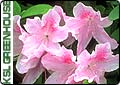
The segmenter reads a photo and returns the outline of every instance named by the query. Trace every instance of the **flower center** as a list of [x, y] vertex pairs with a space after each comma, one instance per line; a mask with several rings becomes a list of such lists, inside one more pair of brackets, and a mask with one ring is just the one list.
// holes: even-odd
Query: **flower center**
[[55, 29], [54, 25], [50, 22], [46, 22], [46, 23], [43, 27], [43, 28], [44, 35], [47, 39], [49, 36], [50, 35], [55, 31]]
[[48, 35], [45, 35], [46, 38], [48, 38]]
[[95, 67], [96, 66], [95, 62], [91, 61], [88, 65], [88, 69], [89, 67], [90, 69]]

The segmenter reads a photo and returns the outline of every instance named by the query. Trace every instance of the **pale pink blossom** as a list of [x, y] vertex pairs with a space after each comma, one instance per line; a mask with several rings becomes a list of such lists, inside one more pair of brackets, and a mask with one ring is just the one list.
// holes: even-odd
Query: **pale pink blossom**
[[[33, 41], [33, 37], [20, 26], [20, 21], [16, 24], [19, 25], [20, 28], [18, 28], [18, 32], [22, 33], [21, 34], [19, 37], [19, 39], [23, 42], [23, 46], [21, 47], [23, 47], [17, 61], [16, 68], [18, 72], [22, 74], [27, 73], [29, 73], [29, 70], [36, 67], [40, 59], [40, 58], [43, 54], [45, 52], [41, 46], [40, 46], [38, 47], [38, 46], [37, 40], [34, 39]], [[29, 79], [25, 77], [24, 81], [25, 80], [28, 81], [25, 79]], [[41, 50], [38, 51], [38, 50], [39, 49], [41, 49]], [[39, 57], [38, 55], [39, 53]]]
[[64, 27], [62, 28], [69, 33], [68, 34], [67, 40], [66, 38], [63, 42], [62, 40], [62, 42], [65, 47], [70, 46], [68, 45], [74, 44], [72, 43], [76, 40], [75, 39], [71, 34], [71, 32], [70, 34], [68, 29], [65, 25], [67, 22], [67, 20], [70, 20], [68, 19], [72, 17], [66, 15], [63, 10], [60, 6], [55, 5], [53, 8], [53, 10], [54, 10], [60, 15], [61, 19], [59, 25]]
[[[40, 61], [38, 61], [36, 66], [33, 68], [29, 69], [25, 76], [24, 77], [22, 81], [22, 84], [33, 84], [40, 76], [44, 71], [45, 70]], [[34, 63], [36, 63], [35, 61]], [[38, 60], [39, 60], [39, 59], [38, 58]], [[30, 63], [30, 62], [29, 61], [29, 63]]]
[[21, 16], [17, 15], [15, 17], [14, 15], [13, 24], [13, 28], [14, 26], [13, 31], [13, 55], [15, 56], [20, 54], [22, 49], [23, 44], [19, 39], [19, 35], [21, 34], [20, 29], [21, 28], [20, 23]]
[[70, 18], [71, 17], [66, 15], [66, 14], [60, 6], [55, 5], [53, 8], [53, 10], [55, 10], [59, 15], [61, 17], [59, 25], [62, 26], [64, 26], [66, 24], [66, 20]]
[[41, 18], [36, 17], [33, 19], [28, 19], [26, 20], [26, 24], [24, 26], [26, 31], [24, 31], [21, 27], [21, 31], [22, 35], [21, 34], [19, 38], [23, 43], [23, 45], [24, 43], [23, 48], [21, 53], [25, 56], [23, 57], [28, 57], [25, 59], [20, 59], [23, 60], [27, 63], [27, 62], [30, 63], [27, 61], [31, 60], [36, 57], [39, 58], [40, 58], [42, 54], [46, 51], [49, 51], [53, 53], [55, 52], [56, 53], [58, 49], [59, 51], [60, 46], [58, 42], [60, 42], [65, 39], [67, 38], [67, 32], [63, 32], [65, 31], [60, 27], [59, 28], [60, 17], [57, 13], [57, 12], [53, 10], [49, 10], [47, 14], [43, 15], [42, 20], [39, 19]]
[[57, 56], [49, 53], [44, 56], [41, 61], [44, 67], [48, 70], [54, 71], [53, 72], [48, 78], [45, 82], [45, 84], [60, 84], [71, 83], [74, 81], [70, 80], [72, 79], [68, 80], [72, 82], [65, 82], [69, 79], [67, 78], [73, 74], [76, 67], [75, 63], [74, 63], [76, 58], [73, 54], [72, 50], [69, 50], [64, 47], [62, 47], [60, 51], [60, 55]]
[[[99, 84], [100, 83], [106, 83], [106, 80], [104, 76], [105, 72], [109, 72], [113, 71], [117, 69], [119, 65], [118, 63], [119, 58], [117, 57], [120, 55], [112, 55], [111, 48], [110, 46], [115, 49], [118, 45], [116, 41], [110, 38], [105, 32], [103, 28], [108, 26], [112, 24], [113, 23], [106, 18], [108, 17], [102, 18], [99, 12], [95, 12], [91, 7], [88, 7], [82, 4], [83, 3], [78, 3], [74, 8], [74, 12], [75, 18], [66, 16], [66, 14], [65, 14], [60, 6], [56, 6], [51, 9], [45, 14], [43, 15], [41, 19], [39, 17], [35, 17], [34, 19], [27, 18], [26, 20], [26, 24], [24, 25], [25, 31], [20, 25], [20, 16], [16, 16], [14, 19], [15, 24], [14, 25], [15, 29], [22, 34], [18, 37], [23, 43], [23, 48], [19, 57], [16, 66], [17, 71], [22, 74], [26, 73], [26, 74], [22, 82], [24, 84], [31, 84], [35, 82], [45, 69], [45, 68], [49, 71], [53, 71], [53, 72], [48, 78], [45, 82], [45, 84], [71, 84], [82, 83], [83, 80], [86, 79], [90, 82], [94, 81]], [[92, 37], [93, 37], [100, 43], [104, 43], [106, 44], [100, 44], [96, 46], [95, 51], [96, 52], [93, 51], [91, 55], [89, 54], [87, 50], [84, 50]], [[72, 50], [67, 50], [64, 46], [60, 46], [59, 42], [63, 42], [65, 46], [67, 46], [71, 44], [76, 40], [74, 39], [78, 39], [78, 57], [74, 56]], [[110, 42], [110, 45], [109, 43], [105, 43], [106, 42]], [[97, 35], [97, 31], [99, 32]]]
[[77, 69], [75, 70], [74, 79], [77, 82], [81, 81], [85, 79], [87, 79], [89, 83], [94, 81], [98, 84], [105, 84], [107, 83], [105, 78], [104, 76], [105, 72], [110, 72], [115, 70], [119, 68], [119, 55], [117, 54], [118, 55], [113, 55], [112, 51], [111, 50], [110, 44], [108, 42], [104, 44], [100, 44], [96, 45], [95, 51], [93, 51], [91, 55], [89, 54], [87, 50], [82, 51], [80, 55], [78, 56], [76, 64], [78, 65]]
[[106, 27], [110, 26], [112, 23], [113, 22], [109, 20], [108, 17], [106, 17], [102, 18], [99, 11], [98, 12], [94, 11], [94, 9], [93, 8], [89, 6], [85, 6], [83, 3], [79, 2], [75, 7], [74, 5], [73, 12], [73, 13], [75, 17], [71, 18], [72, 19], [67, 20], [66, 27], [68, 27], [70, 32], [71, 32], [74, 37], [78, 40], [77, 53], [77, 54], [81, 54], [79, 53], [84, 50], [90, 41], [93, 36], [99, 44], [100, 43], [110, 42], [110, 44], [113, 50], [114, 49], [118, 47], [118, 45], [117, 43], [114, 39], [110, 38], [108, 34], [107, 34], [103, 28]]
[[[26, 54], [29, 54], [24, 52], [29, 51], [25, 49], [31, 48], [35, 48], [33, 47], [37, 48], [42, 45], [42, 46], [46, 48], [47, 52], [48, 51], [54, 52], [55, 48], [56, 50], [59, 49], [60, 46], [58, 42], [60, 42], [66, 39], [68, 35], [67, 31], [65, 31], [60, 25], [59, 27], [60, 20], [61, 18], [57, 12], [53, 10], [49, 10], [48, 13], [43, 15], [42, 20], [41, 20], [38, 18], [32, 19], [28, 19], [26, 20], [26, 24], [24, 26], [26, 30], [30, 36], [25, 40], [23, 41], [24, 43], [23, 51], [24, 50], [23, 52], [22, 50], [23, 54], [28, 55]], [[20, 38], [22, 41], [21, 37], [20, 35]], [[30, 50], [32, 49], [28, 49]]]
[[[41, 58], [39, 58], [35, 56], [29, 59], [27, 59], [29, 58], [21, 54], [18, 58], [16, 66], [17, 71], [22, 74], [26, 73], [22, 81], [22, 84], [33, 84], [35, 82], [45, 69], [44, 68], [42, 64], [41, 63]], [[47, 54], [45, 52], [40, 56], [39, 57], [45, 56], [43, 55]]]
[[[25, 77], [24, 78], [22, 83], [28, 83], [28, 81], [32, 81], [29, 83], [34, 83], [35, 81], [38, 77], [38, 73], [40, 72], [39, 76], [43, 71], [43, 67], [41, 63], [41, 57], [43, 57], [43, 54], [47, 52], [53, 53], [55, 54], [59, 53], [59, 51], [60, 47], [59, 42], [61, 42], [66, 39], [68, 35], [67, 31], [60, 26], [60, 22], [61, 16], [54, 10], [52, 9], [47, 12], [47, 13], [42, 16], [42, 19], [38, 18], [40, 17], [36, 17], [33, 19], [27, 18], [26, 20], [26, 24], [24, 25], [25, 29], [24, 31], [23, 28], [20, 28], [21, 36], [20, 34], [19, 38], [23, 43], [24, 44], [23, 47], [21, 54], [21, 56], [19, 56], [19, 58], [17, 62], [16, 67], [18, 71], [18, 72], [22, 74], [27, 73]], [[35, 72], [36, 67], [38, 69], [34, 75], [33, 80], [30, 79], [30, 77], [32, 77]]]

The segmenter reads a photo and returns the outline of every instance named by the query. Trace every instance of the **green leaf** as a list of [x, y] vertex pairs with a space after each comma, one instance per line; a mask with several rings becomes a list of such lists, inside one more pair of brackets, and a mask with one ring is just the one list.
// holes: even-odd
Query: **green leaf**
[[23, 15], [25, 11], [24, 9], [21, 13], [21, 15]]
[[111, 37], [117, 40], [118, 42], [119, 40], [119, 29], [115, 30], [112, 34]]
[[13, 15], [20, 15], [21, 11], [21, 8], [19, 4], [17, 3], [19, 2], [13, 1]]
[[89, 84], [88, 80], [84, 80], [83, 83], [84, 84]]
[[42, 84], [42, 75], [40, 75], [40, 76], [36, 81], [34, 84]]
[[87, 79], [86, 78], [83, 82], [83, 84], [94, 84], [96, 83], [94, 82], [89, 83]]
[[119, 18], [119, 5], [117, 6], [110, 12], [109, 17], [110, 20], [115, 20]]
[[47, 13], [48, 10], [52, 8], [53, 7], [47, 4], [39, 4], [34, 6], [33, 6], [29, 8], [22, 13], [22, 18], [28, 17], [31, 16], [43, 14]]

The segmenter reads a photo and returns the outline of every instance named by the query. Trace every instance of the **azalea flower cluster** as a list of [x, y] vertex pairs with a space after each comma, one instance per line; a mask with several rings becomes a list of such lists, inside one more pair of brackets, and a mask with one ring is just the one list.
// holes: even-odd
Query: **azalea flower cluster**
[[[73, 11], [74, 17], [68, 16], [66, 15], [61, 7], [56, 5], [40, 18], [38, 17], [34, 17], [34, 19], [27, 18], [24, 26], [25, 30], [21, 27], [20, 22], [21, 17], [18, 15], [14, 16], [14, 35], [18, 35], [20, 40], [17, 44], [22, 47], [19, 48], [23, 50], [21, 51], [18, 49], [14, 48], [14, 50], [19, 50], [21, 52], [17, 61], [16, 67], [19, 73], [23, 74], [26, 73], [26, 74], [22, 82], [22, 83], [26, 84], [34, 83], [39, 76], [47, 69], [50, 74], [51, 74], [45, 82], [45, 84], [74, 84], [78, 83], [78, 84], [82, 83], [86, 78], [90, 84], [92, 82], [94, 81], [98, 84], [102, 84], [107, 83], [105, 77], [104, 78], [105, 72], [110, 72], [115, 70], [119, 68], [119, 54], [113, 55], [112, 49], [116, 49], [118, 47], [118, 43], [113, 39], [105, 32], [104, 27], [108, 27], [113, 23], [106, 17], [102, 18], [100, 12], [98, 11], [96, 12], [93, 8], [89, 6], [85, 6], [83, 3], [79, 2], [74, 6]], [[86, 48], [89, 43], [92, 37], [93, 38], [100, 44], [96, 44], [95, 50], [90, 53], [86, 50]], [[72, 49], [67, 49], [66, 47], [72, 44], [76, 40], [78, 40], [77, 50], [76, 57], [73, 53]], [[60, 42], [64, 43], [61, 47]], [[14, 55], [15, 54], [19, 51], [14, 51]], [[18, 37], [15, 37], [15, 41], [16, 39]]]

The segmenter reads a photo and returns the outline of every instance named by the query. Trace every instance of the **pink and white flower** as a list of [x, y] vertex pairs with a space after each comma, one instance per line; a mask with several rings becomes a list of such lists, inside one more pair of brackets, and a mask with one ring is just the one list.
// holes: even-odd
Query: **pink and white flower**
[[113, 39], [109, 37], [109, 35], [105, 32], [106, 31], [102, 28], [110, 26], [112, 23], [113, 22], [109, 20], [108, 17], [106, 17], [102, 18], [99, 11], [98, 12], [94, 11], [94, 9], [93, 8], [89, 6], [85, 6], [83, 3], [79, 2], [75, 7], [74, 5], [73, 12], [73, 13], [75, 17], [68, 20], [67, 19], [67, 23], [66, 25], [70, 30], [70, 31], [74, 37], [78, 40], [77, 53], [78, 54], [80, 54], [82, 50], [83, 51], [85, 49], [92, 37], [93, 37], [100, 43], [110, 42], [110, 44], [113, 50], [114, 49], [118, 47], [118, 46], [117, 42]]
[[83, 81], [81, 80], [87, 79], [89, 83], [94, 81], [98, 84], [105, 84], [107, 83], [105, 78], [104, 76], [105, 72], [110, 72], [115, 70], [119, 68], [119, 54], [115, 55], [112, 54], [111, 48], [109, 43], [108, 42], [104, 44], [100, 44], [96, 45], [95, 51], [93, 51], [91, 55], [89, 54], [87, 50], [82, 51], [80, 55], [78, 56], [76, 64], [78, 65], [78, 68], [75, 70], [74, 79], [76, 82]]
[[[65, 14], [60, 6], [56, 6], [51, 9], [45, 14], [43, 15], [41, 19], [39, 17], [35, 17], [34, 19], [27, 18], [26, 20], [26, 24], [24, 25], [25, 31], [20, 25], [20, 16], [15, 16], [14, 18], [14, 36], [16, 35], [14, 42], [17, 40], [16, 37], [20, 34], [19, 39], [24, 43], [17, 44], [23, 47], [23, 48], [19, 57], [17, 62], [16, 67], [19, 73], [23, 74], [26, 73], [26, 74], [22, 82], [22, 83], [27, 84], [34, 83], [36, 80], [42, 73], [45, 69], [45, 68], [49, 71], [53, 72], [45, 82], [45, 84], [71, 84], [82, 83], [84, 79], [87, 79], [89, 83], [90, 82], [94, 81], [99, 84], [104, 83], [106, 83], [106, 80], [104, 76], [105, 72], [110, 72], [115, 70], [118, 69], [119, 65], [119, 55], [114, 55], [110, 48], [114, 49], [117, 48], [118, 44], [117, 43], [114, 39], [110, 38], [108, 34], [104, 31], [103, 27], [107, 27], [111, 25], [112, 23], [113, 22], [108, 19], [108, 17], [102, 18], [99, 11], [98, 12], [94, 11], [92, 7], [86, 6], [81, 3], [79, 3], [74, 7], [73, 12], [75, 17], [70, 17]], [[73, 54], [72, 50], [67, 50], [64, 46], [60, 46], [59, 42], [63, 42], [65, 46], [69, 46], [71, 44], [75, 41], [76, 38], [78, 40], [77, 53], [77, 57], [73, 55]], [[86, 50], [85, 49], [92, 37], [94, 37], [100, 44], [97, 45], [95, 49], [91, 54]], [[15, 32], [16, 30], [18, 33]], [[14, 47], [16, 46], [17, 47], [15, 44]], [[16, 51], [18, 51], [19, 47], [18, 49]]]
[[[43, 57], [43, 54], [47, 53], [45, 52], [55, 53], [59, 53], [59, 51], [60, 47], [59, 42], [61, 42], [66, 39], [68, 35], [67, 31], [64, 29], [58, 24], [60, 24], [61, 16], [54, 10], [52, 9], [47, 12], [47, 13], [42, 16], [42, 19], [38, 18], [40, 17], [36, 17], [33, 19], [29, 19], [29, 17], [26, 21], [26, 24], [24, 25], [25, 29], [24, 31], [23, 28], [20, 28], [21, 36], [20, 34], [19, 38], [23, 43], [24, 44], [23, 47], [21, 54], [21, 56], [19, 56], [19, 58], [17, 62], [16, 67], [18, 71], [18, 72], [22, 74], [27, 73], [24, 79], [23, 78], [23, 83], [28, 83], [28, 81], [31, 81], [32, 84], [38, 77], [38, 73], [40, 72], [39, 76], [43, 71], [43, 67], [41, 63], [41, 57]], [[34, 73], [36, 68], [39, 69], [36, 72], [35, 76], [34, 74], [35, 79], [31, 80], [30, 77], [33, 76], [31, 73]]]
[[[63, 9], [59, 6], [55, 5], [53, 8], [53, 10], [54, 10], [60, 15], [61, 19], [59, 25], [63, 27], [63, 29], [67, 31], [67, 32], [69, 32], [67, 27], [65, 26], [67, 22], [67, 20], [70, 20], [68, 19], [72, 17], [66, 15], [63, 11]], [[67, 39], [66, 39], [63, 41], [62, 42], [64, 45], [66, 47], [72, 44], [75, 40], [75, 39], [72, 35], [71, 33], [68, 33], [68, 35]]]
[[74, 72], [74, 71], [76, 68], [75, 62], [74, 64], [76, 58], [73, 54], [72, 50], [68, 50], [64, 47], [62, 47], [60, 51], [60, 55], [57, 56], [49, 53], [43, 57], [42, 58], [42, 63], [44, 67], [48, 70], [54, 71], [53, 72], [48, 78], [45, 82], [45, 84], [63, 84], [68, 83], [65, 81], [67, 81], [69, 76], [71, 76]]
[[[36, 48], [35, 49], [41, 46], [42, 48], [45, 47], [47, 51], [49, 51], [54, 52], [55, 48], [56, 50], [59, 49], [60, 46], [58, 42], [60, 42], [66, 39], [68, 35], [67, 31], [66, 31], [61, 27], [59, 26], [60, 20], [61, 18], [57, 12], [53, 10], [49, 10], [49, 12], [47, 14], [43, 15], [42, 20], [38, 19], [40, 18], [31, 19], [27, 19], [26, 24], [24, 26], [26, 30], [30, 36], [24, 41], [23, 40], [24, 44], [23, 50], [25, 51], [22, 51], [24, 55], [25, 55], [29, 54], [24, 52], [29, 51], [25, 49], [27, 49], [27, 47], [34, 49], [32, 48]], [[21, 37], [20, 38], [22, 41]], [[30, 48], [29, 50], [31, 50]]]
[[[32, 56], [29, 56], [29, 57], [22, 54], [21, 53], [23, 47], [25, 42], [24, 42], [30, 35], [25, 31], [23, 29], [20, 25], [20, 22], [21, 16], [17, 15], [15, 16], [14, 17], [14, 21], [13, 23], [14, 27], [13, 32], [14, 36], [13, 40], [14, 38], [14, 44], [13, 42], [14, 48], [14, 55], [19, 55], [16, 66], [17, 71], [22, 74], [26, 73], [26, 74], [22, 82], [22, 83], [27, 84], [29, 84], [35, 82], [37, 78], [41, 75], [44, 70], [42, 65], [41, 62], [39, 62], [40, 59], [38, 58], [43, 55], [42, 53], [44, 52], [42, 51], [40, 56], [39, 54], [39, 57], [34, 56], [30, 55]], [[20, 38], [22, 41], [22, 42], [19, 40], [19, 35], [20, 37]], [[28, 49], [25, 51], [28, 51], [29, 47]], [[28, 53], [30, 53], [29, 51]]]
[[21, 34], [20, 29], [21, 28], [20, 23], [21, 16], [17, 15], [15, 17], [14, 15], [13, 25], [14, 29], [13, 27], [13, 55], [15, 56], [20, 54], [22, 49], [23, 44], [19, 39], [19, 35]]
[[45, 82], [47, 84], [69, 84], [67, 83], [72, 84], [79, 83], [79, 84], [83, 82], [83, 80], [87, 79], [89, 83], [93, 82], [94, 81], [99, 84], [107, 83], [106, 82], [106, 80], [104, 76], [105, 72], [110, 72], [115, 70], [119, 68], [119, 59], [118, 54], [116, 55], [112, 55], [111, 48], [109, 43], [104, 43], [106, 44], [98, 44], [95, 49], [95, 53], [94, 50], [90, 56], [89, 52], [86, 50], [82, 51], [80, 55], [76, 58], [73, 54], [71, 50], [68, 50], [63, 47], [62, 48], [61, 52], [60, 50], [61, 55], [58, 56], [47, 53], [43, 58], [42, 56], [42, 63], [44, 67], [48, 70], [52, 70], [53, 72], [48, 78]]

